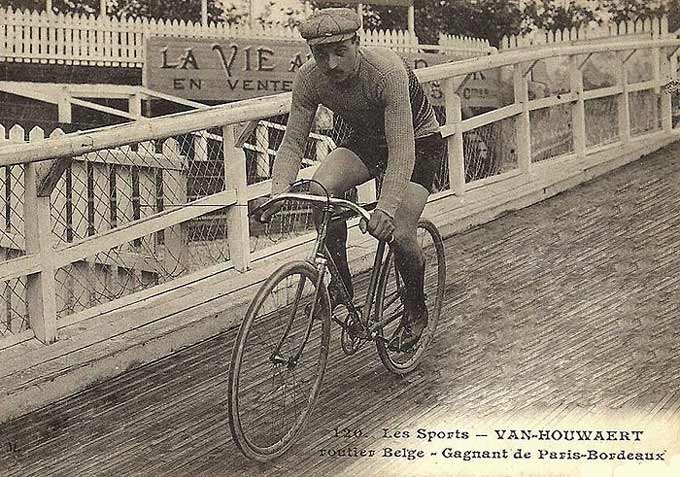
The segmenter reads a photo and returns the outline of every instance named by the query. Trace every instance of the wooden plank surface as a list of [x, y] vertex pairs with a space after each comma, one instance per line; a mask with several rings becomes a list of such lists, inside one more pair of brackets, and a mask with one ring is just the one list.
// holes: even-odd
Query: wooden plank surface
[[[70, 475], [263, 475], [398, 475], [416, 475], [414, 464], [386, 459], [329, 458], [320, 450], [353, 447], [377, 449], [400, 441], [381, 438], [382, 428], [405, 429], [490, 418], [510, 422], [530, 413], [536, 426], [547, 426], [567, 420], [586, 423], [596, 413], [608, 412], [620, 418], [637, 413], [642, 426], [657, 419], [670, 423], [680, 419], [680, 363], [677, 351], [680, 325], [680, 228], [679, 163], [673, 160], [680, 151], [679, 144], [546, 201], [447, 239], [448, 275], [444, 307], [436, 341], [417, 370], [402, 378], [392, 376], [382, 367], [371, 345], [350, 358], [340, 352], [336, 327], [331, 342], [330, 355], [322, 392], [307, 430], [289, 453], [272, 464], [256, 465], [243, 458], [229, 434], [226, 398], [228, 363], [235, 332], [228, 332], [96, 385], [83, 392], [7, 423], [0, 431], [0, 475], [7, 476]], [[346, 441], [334, 436], [334, 427], [361, 428], [372, 437]], [[366, 276], [359, 278], [356, 289], [365, 290]]]

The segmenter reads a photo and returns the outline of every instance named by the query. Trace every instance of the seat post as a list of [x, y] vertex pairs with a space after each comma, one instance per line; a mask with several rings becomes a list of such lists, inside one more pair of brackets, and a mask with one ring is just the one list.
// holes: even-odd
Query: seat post
[[328, 224], [330, 220], [332, 210], [330, 206], [324, 206], [321, 213], [321, 219], [318, 226], [317, 233], [317, 238], [315, 244], [313, 253], [313, 257], [318, 257], [319, 255], [323, 255], [323, 251], [328, 229]]

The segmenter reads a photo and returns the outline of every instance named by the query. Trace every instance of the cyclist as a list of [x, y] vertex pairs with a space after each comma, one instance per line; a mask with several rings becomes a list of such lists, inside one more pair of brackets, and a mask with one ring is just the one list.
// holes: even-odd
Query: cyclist
[[[412, 70], [400, 56], [388, 49], [365, 49], [359, 45], [360, 19], [353, 10], [345, 8], [328, 8], [317, 11], [300, 25], [299, 30], [311, 50], [312, 58], [299, 69], [293, 86], [291, 110], [284, 137], [275, 159], [272, 175], [272, 195], [284, 192], [296, 178], [317, 108], [321, 103], [342, 118], [352, 129], [351, 135], [323, 160], [313, 178], [334, 196], [341, 196], [350, 189], [373, 178], [381, 178], [381, 193], [368, 225], [368, 231], [379, 240], [387, 240], [391, 237], [397, 265], [404, 282], [406, 293], [402, 332], [388, 345], [394, 350], [408, 351], [418, 341], [429, 321], [423, 289], [425, 262], [416, 237], [417, 222], [424, 208], [444, 151], [444, 143], [433, 109]], [[347, 223], [335, 221], [328, 231], [327, 245], [348, 291], [353, 294], [346, 252]], [[339, 283], [329, 283], [332, 306], [337, 304]], [[310, 193], [323, 194], [322, 187], [313, 185]], [[266, 221], [274, 211], [261, 218]]]

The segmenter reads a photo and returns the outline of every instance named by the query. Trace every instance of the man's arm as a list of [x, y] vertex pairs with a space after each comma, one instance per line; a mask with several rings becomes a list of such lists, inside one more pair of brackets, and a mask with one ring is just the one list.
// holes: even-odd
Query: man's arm
[[302, 79], [299, 74], [293, 88], [291, 109], [282, 143], [276, 154], [272, 172], [272, 195], [286, 191], [297, 176], [318, 104], [314, 104], [307, 90], [308, 86]]
[[393, 218], [396, 211], [405, 193], [414, 168], [415, 158], [415, 140], [409, 92], [409, 82], [408, 75], [405, 69], [397, 69], [389, 73], [386, 77], [383, 92], [383, 98], [385, 102], [385, 132], [388, 151], [388, 158], [380, 198], [376, 208]]

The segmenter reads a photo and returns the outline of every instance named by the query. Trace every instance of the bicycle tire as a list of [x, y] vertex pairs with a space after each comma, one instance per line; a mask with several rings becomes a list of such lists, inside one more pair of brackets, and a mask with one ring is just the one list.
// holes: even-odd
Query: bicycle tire
[[[306, 425], [319, 394], [327, 362], [330, 332], [330, 309], [328, 293], [325, 284], [316, 289], [318, 271], [307, 261], [295, 261], [284, 265], [265, 281], [251, 303], [242, 322], [232, 351], [228, 383], [228, 401], [230, 430], [236, 444], [245, 456], [258, 462], [267, 462], [286, 452]], [[300, 361], [291, 368], [290, 363], [274, 362], [276, 344], [281, 343], [279, 358], [286, 359], [294, 355], [303, 339], [309, 321], [310, 305], [320, 293], [320, 298], [316, 305], [309, 338], [304, 346]], [[293, 294], [292, 303], [278, 303]], [[274, 300], [273, 307], [266, 307], [268, 299]], [[292, 385], [280, 381], [292, 377]], [[305, 358], [315, 360], [310, 365], [306, 364]], [[289, 396], [286, 390], [295, 387]], [[306, 389], [296, 389], [306, 384]]]
[[[420, 339], [410, 352], [392, 351], [388, 349], [387, 342], [400, 324], [399, 317], [378, 331], [379, 336], [376, 340], [377, 352], [384, 366], [391, 372], [399, 375], [403, 375], [415, 369], [426, 350], [435, 332], [441, 311], [445, 286], [446, 274], [446, 264], [443, 240], [436, 226], [430, 221], [426, 219], [421, 219], [418, 224], [418, 236], [426, 258], [425, 283], [426, 304], [428, 309], [428, 325]], [[403, 303], [402, 299], [403, 287], [394, 259], [394, 252], [390, 250], [382, 268], [376, 298], [376, 319], [392, 316], [400, 316], [403, 312]]]

